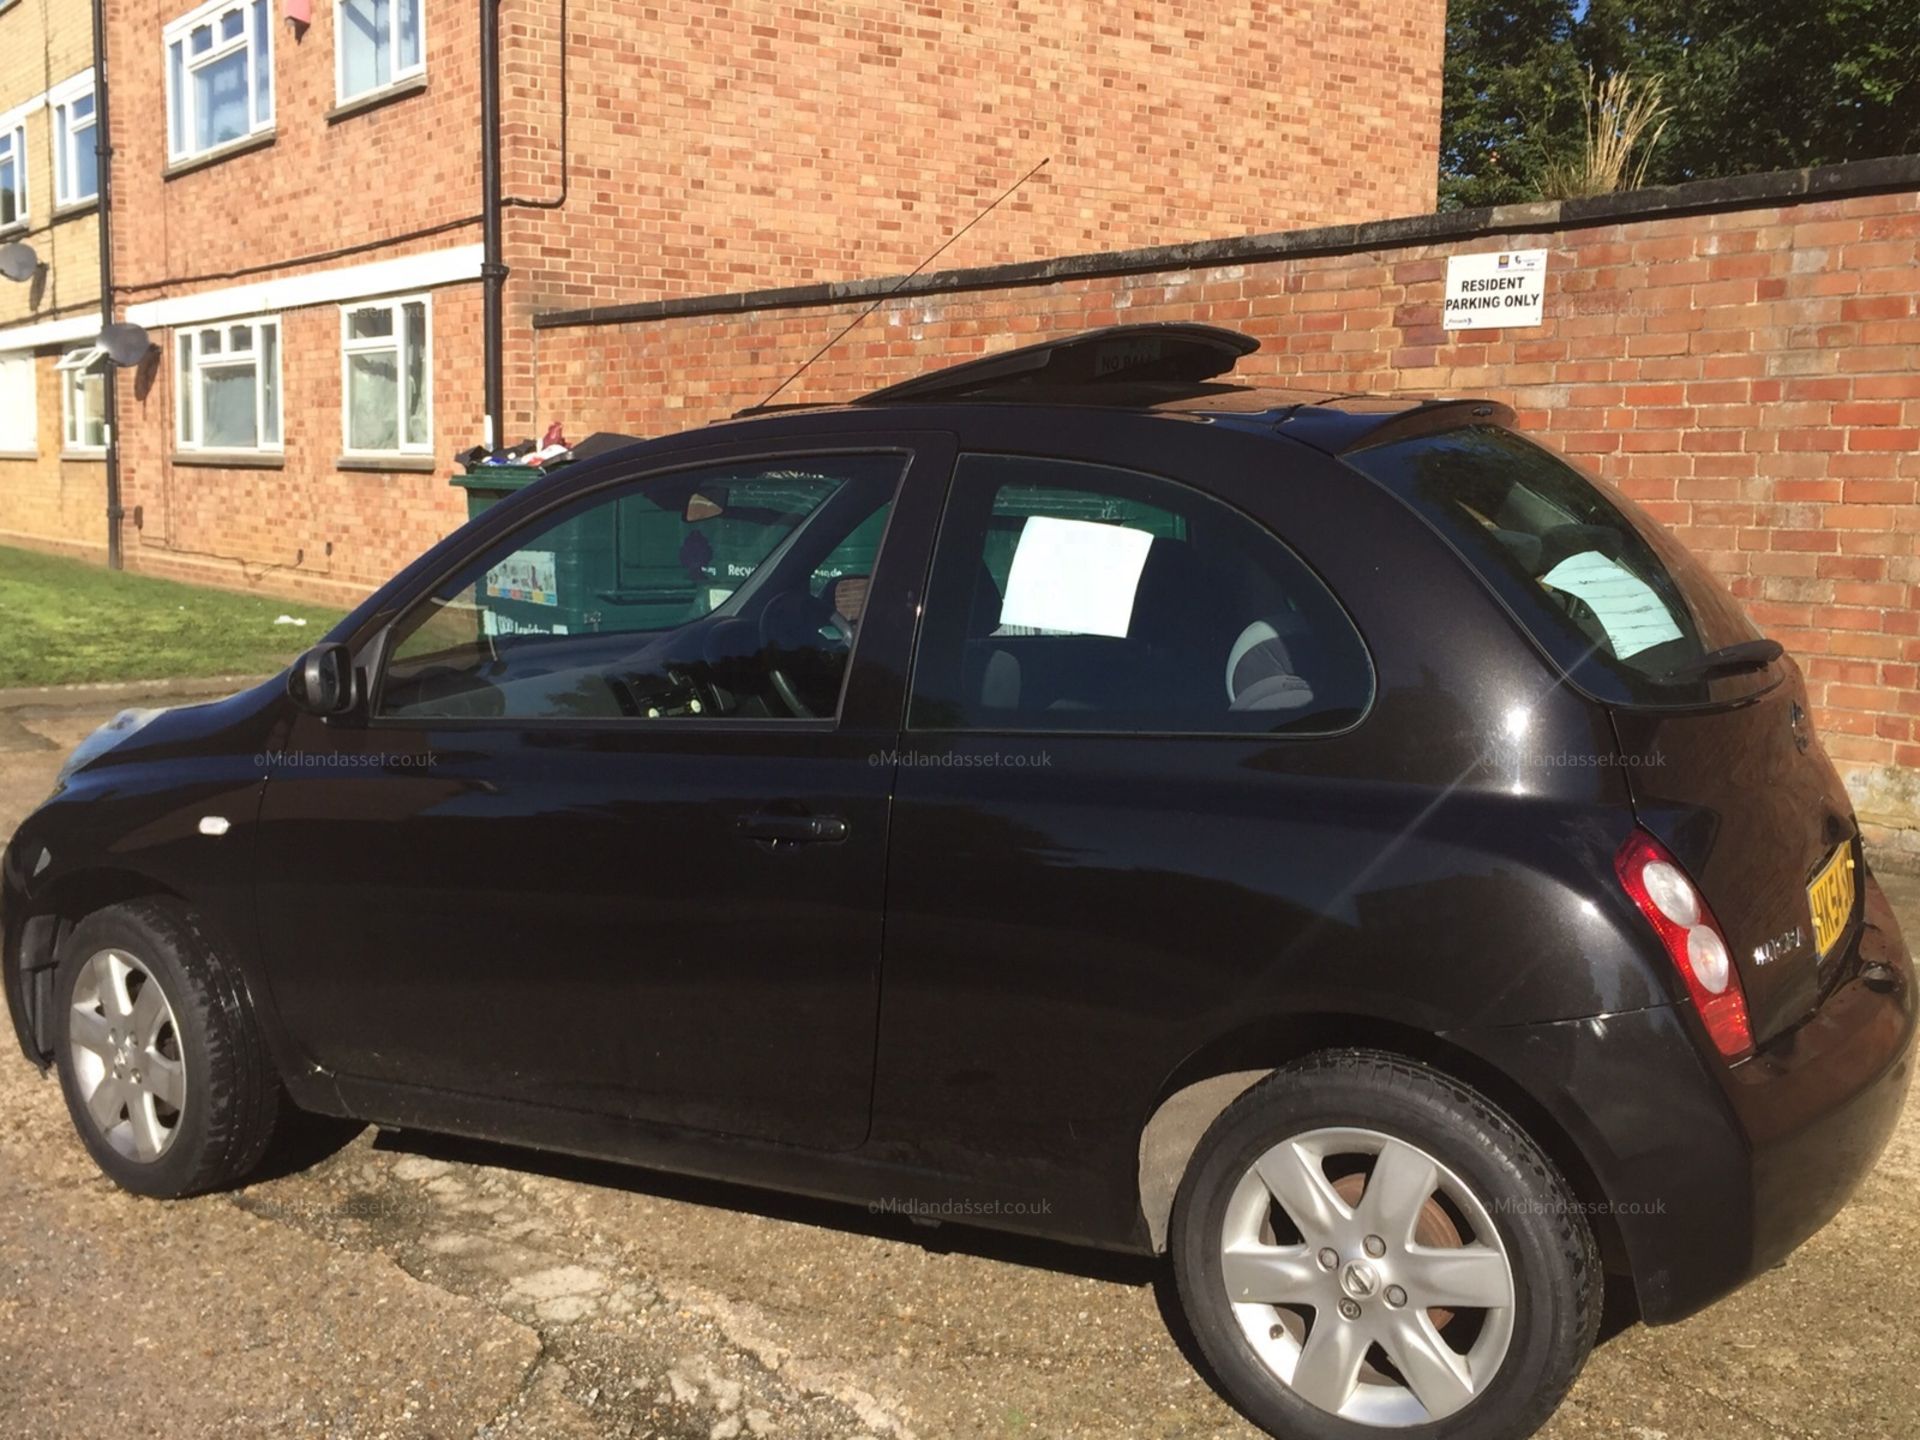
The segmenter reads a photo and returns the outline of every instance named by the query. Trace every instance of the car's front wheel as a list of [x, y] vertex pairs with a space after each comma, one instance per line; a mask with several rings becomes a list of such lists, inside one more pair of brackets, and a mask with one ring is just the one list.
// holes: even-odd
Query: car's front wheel
[[56, 971], [56, 1061], [64, 1095], [79, 1135], [99, 1167], [122, 1188], [148, 1196], [181, 1197], [235, 1183], [254, 1170], [272, 1137], [280, 1101], [278, 1082], [263, 1048], [239, 974], [187, 909], [168, 900], [146, 899], [102, 909], [78, 923], [62, 944]]
[[1377, 1052], [1343, 1051], [1316, 1056], [1258, 1083], [1221, 1115], [1200, 1144], [1176, 1202], [1171, 1238], [1176, 1284], [1196, 1340], [1230, 1394], [1250, 1417], [1277, 1436], [1332, 1440], [1396, 1431], [1430, 1440], [1514, 1440], [1537, 1430], [1565, 1395], [1593, 1343], [1602, 1299], [1599, 1260], [1590, 1229], [1553, 1163], [1486, 1098], [1424, 1067]]

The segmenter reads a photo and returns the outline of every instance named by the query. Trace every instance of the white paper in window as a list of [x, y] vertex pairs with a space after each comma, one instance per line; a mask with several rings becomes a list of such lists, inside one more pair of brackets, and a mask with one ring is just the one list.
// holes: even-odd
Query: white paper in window
[[1126, 637], [1140, 579], [1153, 538], [1148, 532], [1112, 524], [1036, 516], [1026, 519], [1012, 561], [1000, 616], [1001, 624], [1055, 632]]
[[1665, 604], [1649, 584], [1597, 550], [1570, 556], [1542, 577], [1545, 584], [1577, 597], [1591, 610], [1603, 628], [1617, 658], [1624, 659], [1659, 644], [1681, 638], [1682, 634]]

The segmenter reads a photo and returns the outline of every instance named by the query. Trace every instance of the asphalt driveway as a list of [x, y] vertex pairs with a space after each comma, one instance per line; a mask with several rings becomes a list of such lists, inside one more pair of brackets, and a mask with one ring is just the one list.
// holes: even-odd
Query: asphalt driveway
[[[170, 1204], [131, 1199], [100, 1178], [72, 1136], [59, 1092], [13, 1051], [9, 1035], [0, 1059], [0, 1431], [14, 1437], [168, 1436], [811, 1437], [1249, 1437], [1255, 1435], [1194, 1373], [1162, 1319], [1154, 1264], [949, 1229], [927, 1233], [885, 1216], [619, 1169], [387, 1132], [317, 1133], [279, 1158], [279, 1173], [238, 1193]], [[1718, 1440], [1728, 1437], [1895, 1437], [1920, 1433], [1920, 1374], [1910, 1362], [1920, 1297], [1920, 1121], [1911, 1105], [1888, 1152], [1849, 1210], [1782, 1268], [1695, 1320], [1659, 1331], [1630, 1327], [1601, 1346], [1548, 1435]], [[0, 835], [45, 794], [62, 753], [115, 707], [65, 703], [0, 706]], [[1920, 882], [1890, 884], [1909, 935], [1920, 934]]]

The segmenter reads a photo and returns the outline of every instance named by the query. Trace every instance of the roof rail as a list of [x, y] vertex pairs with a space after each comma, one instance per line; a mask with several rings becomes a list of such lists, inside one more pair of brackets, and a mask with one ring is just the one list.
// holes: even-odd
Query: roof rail
[[1074, 387], [1120, 383], [1204, 381], [1231, 371], [1239, 359], [1259, 348], [1259, 340], [1219, 327], [1182, 323], [1152, 323], [1109, 327], [978, 358], [904, 381], [858, 398], [856, 405], [956, 399], [982, 391], [1002, 392], [1031, 386]]

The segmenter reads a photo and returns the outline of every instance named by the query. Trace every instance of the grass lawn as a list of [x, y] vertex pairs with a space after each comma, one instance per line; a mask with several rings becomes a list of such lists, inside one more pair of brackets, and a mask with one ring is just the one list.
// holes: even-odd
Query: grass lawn
[[[0, 687], [143, 679], [269, 674], [324, 634], [343, 612], [289, 601], [243, 595], [108, 570], [94, 564], [0, 546]], [[305, 626], [273, 623], [282, 614], [306, 620]]]

